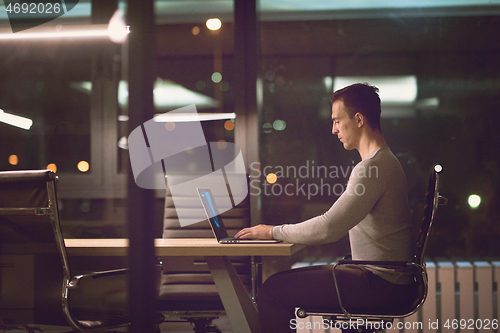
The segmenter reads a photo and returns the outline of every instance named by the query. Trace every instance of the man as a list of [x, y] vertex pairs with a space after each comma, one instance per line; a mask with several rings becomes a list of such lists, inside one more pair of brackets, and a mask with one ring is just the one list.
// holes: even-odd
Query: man
[[[300, 223], [276, 226], [260, 225], [238, 231], [236, 238], [278, 239], [286, 242], [305, 244], [322, 244], [336, 241], [349, 234], [352, 260], [400, 261], [411, 261], [413, 254], [412, 229], [407, 197], [406, 178], [399, 162], [387, 146], [380, 128], [381, 107], [377, 88], [366, 84], [354, 84], [332, 94], [332, 133], [337, 136], [347, 150], [357, 149], [362, 159], [352, 170], [346, 190], [326, 213]], [[316, 306], [338, 308], [338, 298], [334, 284], [331, 266], [321, 266], [280, 272], [267, 279], [261, 288], [257, 299], [262, 332], [290, 332], [294, 327], [293, 323], [295, 307]], [[412, 299], [415, 291], [415, 284], [412, 273], [397, 269], [348, 265], [339, 267], [336, 272], [343, 304], [346, 309], [377, 308], [401, 305]]]

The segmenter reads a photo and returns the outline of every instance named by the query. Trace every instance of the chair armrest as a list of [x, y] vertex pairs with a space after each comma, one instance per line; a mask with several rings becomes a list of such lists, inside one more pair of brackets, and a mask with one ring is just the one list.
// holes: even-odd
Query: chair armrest
[[385, 266], [393, 266], [406, 267], [410, 264], [409, 263], [405, 261], [377, 261], [357, 260], [345, 260], [343, 259], [338, 261], [335, 265], [344, 265], [348, 264], [357, 265], [366, 265]]
[[352, 260], [352, 254], [350, 253], [348, 254], [347, 254], [340, 260], [346, 260], [344, 261], [351, 260]]
[[425, 268], [421, 265], [413, 262], [397, 261], [377, 261], [355, 260], [344, 260], [342, 259], [335, 263], [333, 269], [334, 270], [337, 265], [371, 265], [384, 267], [397, 267], [406, 268], [411, 267], [417, 270], [421, 274], [425, 274]]
[[123, 269], [120, 269], [104, 271], [94, 272], [90, 274], [93, 279], [95, 279], [108, 276], [121, 275], [127, 274], [128, 270], [127, 268]]
[[448, 204], [448, 200], [447, 198], [440, 195], [438, 195], [438, 205], [442, 205], [444, 206]]
[[83, 279], [89, 278], [96, 279], [110, 276], [123, 275], [127, 274], [128, 273], [128, 269], [118, 269], [114, 270], [102, 271], [97, 272], [93, 272], [88, 274], [80, 275], [73, 277], [68, 283], [67, 288], [70, 289], [74, 289], [78, 288], [78, 286], [79, 282]]

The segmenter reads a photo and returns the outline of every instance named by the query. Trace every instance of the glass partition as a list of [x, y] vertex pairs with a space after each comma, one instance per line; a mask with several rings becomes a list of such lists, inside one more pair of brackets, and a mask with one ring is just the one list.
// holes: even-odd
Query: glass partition
[[89, 92], [84, 91], [78, 84], [79, 81], [90, 81], [91, 65], [91, 54], [87, 52], [75, 52], [61, 45], [50, 44], [43, 47], [30, 46], [26, 43], [11, 43], [1, 46], [2, 56], [0, 82], [1, 91], [0, 108], [6, 113], [29, 119], [33, 122], [28, 129], [4, 122], [0, 123], [0, 134], [2, 142], [0, 161], [0, 169], [5, 170], [50, 168], [62, 173], [77, 174], [85, 172], [93, 172], [90, 163], [90, 103]]
[[[368, 81], [380, 86], [383, 101], [382, 128], [388, 143], [403, 165], [408, 179], [411, 209], [417, 214], [421, 209], [428, 169], [435, 162], [443, 163], [442, 193], [450, 199], [448, 206], [442, 208], [429, 251], [431, 256], [476, 257], [495, 256], [499, 249], [495, 236], [498, 230], [500, 139], [495, 123], [500, 85], [499, 53], [500, 1], [385, 1], [376, 3], [363, 1], [281, 1], [261, 0], [259, 16], [260, 51], [259, 108], [259, 138], [245, 138], [259, 147], [260, 160], [246, 162], [260, 177], [252, 179], [250, 193], [261, 196], [262, 223], [295, 223], [324, 212], [342, 192], [351, 169], [360, 160], [356, 152], [344, 150], [331, 131], [330, 93], [334, 90], [352, 81]], [[59, 178], [59, 194], [67, 210], [63, 213], [66, 220], [123, 223], [126, 216], [126, 176], [129, 164], [126, 139], [131, 129], [127, 127], [126, 78], [122, 73], [126, 53], [122, 46], [90, 41], [0, 41], [0, 108], [7, 114], [32, 120], [31, 130], [0, 122], [0, 170], [56, 167]], [[157, 1], [156, 7], [157, 82], [155, 87], [156, 115], [194, 103], [200, 113], [233, 113], [235, 108], [235, 88], [239, 81], [234, 55], [234, 41], [242, 37], [234, 28], [234, 1]], [[237, 123], [246, 119], [238, 118], [202, 122], [207, 141], [235, 141]], [[91, 1], [81, 1], [59, 25], [91, 24]], [[343, 242], [310, 251], [345, 255], [347, 242]], [[207, 19], [220, 19], [221, 26], [212, 30], [207, 26]], [[8, 27], [7, 15], [0, 13], [0, 30]], [[161, 197], [159, 193], [157, 209], [161, 219]], [[118, 2], [118, 7], [126, 11], [125, 2]], [[58, 30], [58, 25], [47, 25]]]
[[[297, 11], [271, 7], [267, 1], [261, 1], [262, 72], [264, 100], [260, 120], [261, 185], [253, 190], [262, 193], [263, 222], [272, 224], [295, 223], [325, 212], [343, 191], [351, 169], [361, 159], [355, 151], [345, 151], [332, 131], [330, 94], [335, 90], [354, 82], [368, 82], [380, 87], [382, 102], [382, 128], [387, 142], [401, 162], [408, 178], [410, 207], [417, 217], [421, 213], [428, 174], [433, 163], [441, 163], [444, 168], [441, 186], [442, 194], [450, 199], [448, 206], [441, 207], [427, 255], [434, 257], [494, 257], [500, 248], [494, 238], [497, 232], [499, 189], [499, 160], [498, 147], [500, 140], [493, 120], [497, 111], [500, 71], [497, 60], [500, 55], [497, 30], [500, 26], [497, 6], [478, 1], [441, 7], [433, 3], [415, 3], [407, 8], [392, 5], [389, 1], [386, 9], [361, 6], [361, 2], [350, 2], [346, 8], [312, 8], [305, 4]], [[305, 256], [343, 256], [348, 250], [347, 241], [309, 249]]]

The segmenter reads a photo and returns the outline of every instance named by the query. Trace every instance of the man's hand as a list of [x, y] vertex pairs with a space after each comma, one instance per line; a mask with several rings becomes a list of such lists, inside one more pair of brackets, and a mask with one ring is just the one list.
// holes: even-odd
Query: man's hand
[[236, 239], [273, 239], [272, 230], [275, 226], [261, 224], [256, 226], [240, 230], [235, 236]]

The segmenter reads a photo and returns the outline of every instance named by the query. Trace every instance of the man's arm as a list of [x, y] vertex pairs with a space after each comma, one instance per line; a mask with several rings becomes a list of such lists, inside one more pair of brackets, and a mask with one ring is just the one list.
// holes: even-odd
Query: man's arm
[[[300, 223], [294, 224], [286, 224], [274, 227], [269, 225], [259, 225], [241, 230], [235, 237], [240, 238], [276, 239], [291, 243], [308, 244], [308, 245], [329, 243], [339, 240], [347, 234], [351, 229], [368, 215], [378, 200], [385, 190], [385, 184], [383, 180], [377, 177], [363, 177], [358, 171], [362, 169], [357, 166], [352, 172], [347, 189], [337, 200], [326, 213]], [[367, 168], [366, 164], [361, 168]]]

